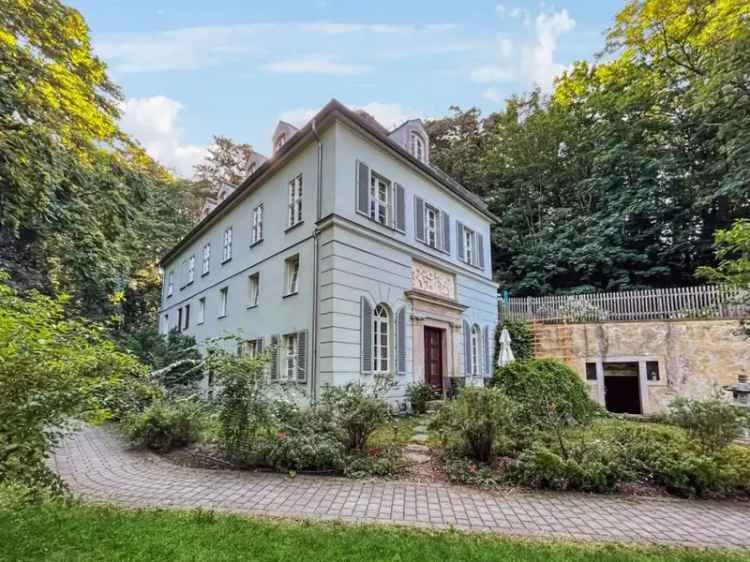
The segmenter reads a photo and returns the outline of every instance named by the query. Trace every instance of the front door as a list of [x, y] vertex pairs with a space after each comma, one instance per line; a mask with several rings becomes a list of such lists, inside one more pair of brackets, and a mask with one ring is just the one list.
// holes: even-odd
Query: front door
[[424, 336], [425, 382], [431, 385], [442, 393], [443, 387], [443, 331], [439, 329], [428, 327], [424, 327]]

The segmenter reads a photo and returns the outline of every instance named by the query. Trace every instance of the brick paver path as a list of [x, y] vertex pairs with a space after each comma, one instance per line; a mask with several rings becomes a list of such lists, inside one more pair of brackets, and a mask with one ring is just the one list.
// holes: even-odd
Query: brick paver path
[[487, 492], [456, 486], [380, 480], [357, 481], [340, 478], [299, 476], [291, 480], [284, 475], [223, 470], [202, 470], [176, 466], [151, 453], [128, 450], [109, 429], [86, 428], [67, 438], [52, 460], [53, 465], [74, 492], [85, 500], [142, 507], [204, 508], [238, 513], [370, 523], [386, 523], [437, 528], [451, 527], [516, 535], [557, 537], [587, 540], [670, 544], [692, 546], [750, 548], [750, 507], [734, 503], [652, 498], [644, 499], [576, 494]]

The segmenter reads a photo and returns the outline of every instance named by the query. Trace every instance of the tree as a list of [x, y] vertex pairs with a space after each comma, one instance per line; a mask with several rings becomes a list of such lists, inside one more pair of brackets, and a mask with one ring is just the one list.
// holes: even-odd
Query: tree
[[104, 419], [113, 413], [106, 408], [108, 389], [122, 386], [124, 381], [137, 380], [146, 374], [140, 364], [131, 356], [116, 351], [112, 343], [107, 341], [100, 326], [66, 318], [66, 297], [49, 298], [33, 292], [24, 299], [6, 284], [6, 275], [0, 279], [0, 482], [10, 479], [49, 483], [53, 478], [45, 463], [45, 456], [57, 442], [72, 418]]
[[250, 174], [254, 151], [249, 144], [236, 143], [227, 136], [214, 135], [214, 145], [208, 149], [209, 153], [204, 162], [195, 166], [196, 174], [196, 179], [207, 182], [216, 189], [225, 184], [235, 187], [239, 186]]

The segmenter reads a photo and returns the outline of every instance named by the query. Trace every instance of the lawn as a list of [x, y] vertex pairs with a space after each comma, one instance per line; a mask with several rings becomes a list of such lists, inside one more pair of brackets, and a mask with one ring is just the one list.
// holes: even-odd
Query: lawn
[[317, 524], [251, 519], [208, 512], [146, 511], [126, 511], [113, 508], [74, 505], [42, 504], [11, 511], [0, 508], [0, 560], [15, 561], [43, 560], [48, 561], [206, 561], [217, 562], [234, 560], [279, 561], [297, 560], [335, 562], [340, 561], [424, 561], [440, 560], [526, 562], [590, 561], [595, 562], [661, 562], [738, 561], [748, 559], [732, 553], [664, 548], [644, 548], [556, 543], [526, 542], [482, 535], [453, 532], [430, 532], [371, 526], [348, 526], [341, 524]]

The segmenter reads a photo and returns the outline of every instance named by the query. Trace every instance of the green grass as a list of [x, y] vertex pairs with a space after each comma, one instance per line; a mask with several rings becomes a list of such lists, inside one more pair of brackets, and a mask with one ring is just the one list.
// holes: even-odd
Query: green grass
[[84, 561], [207, 561], [216, 562], [240, 560], [267, 561], [381, 561], [418, 562], [452, 560], [463, 561], [544, 562], [574, 561], [579, 562], [671, 562], [736, 561], [748, 559], [732, 553], [664, 548], [644, 548], [557, 543], [527, 542], [476, 534], [416, 531], [386, 527], [273, 521], [214, 514], [210, 512], [144, 511], [128, 511], [111, 508], [49, 503], [10, 510], [0, 509], [0, 561], [32, 561], [37, 560], [69, 562]]
[[372, 434], [368, 440], [368, 446], [373, 447], [378, 447], [393, 444], [401, 446], [406, 446], [410, 441], [415, 432], [415, 428], [421, 424], [426, 424], [428, 420], [425, 416], [413, 416], [399, 416], [394, 419], [392, 423], [385, 424], [381, 426]]

